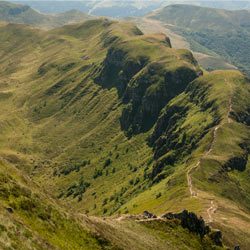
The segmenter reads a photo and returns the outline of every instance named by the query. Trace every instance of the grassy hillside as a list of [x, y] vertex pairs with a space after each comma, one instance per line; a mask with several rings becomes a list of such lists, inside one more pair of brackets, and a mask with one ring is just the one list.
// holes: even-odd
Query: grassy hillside
[[[133, 116], [127, 111], [128, 107], [132, 107], [132, 112], [136, 112], [133, 102], [133, 96], [127, 97], [128, 93], [138, 92], [148, 104], [153, 105], [151, 97], [154, 101], [154, 88], [163, 88], [162, 104], [153, 108], [152, 115], [159, 113], [162, 106], [168, 102], [168, 90], [177, 94], [181, 92], [184, 87], [175, 89], [171, 86], [164, 86], [164, 73], [173, 78], [182, 77], [186, 71], [191, 73], [192, 80], [199, 69], [189, 52], [169, 48], [168, 40], [163, 36], [156, 37], [144, 36], [132, 25], [126, 23], [122, 24], [105, 20], [96, 20], [79, 25], [66, 27], [61, 29], [55, 30], [50, 33], [36, 32], [33, 38], [31, 34], [24, 36], [30, 39], [22, 42], [28, 45], [25, 50], [7, 45], [2, 51], [12, 51], [3, 58], [2, 75], [12, 69], [18, 72], [18, 79], [24, 78], [25, 84], [19, 83], [24, 87], [16, 88], [18, 93], [14, 100], [15, 104], [25, 111], [25, 123], [19, 126], [26, 129], [28, 122], [32, 128], [27, 138], [21, 137], [19, 143], [15, 142], [11, 145], [2, 144], [3, 148], [10, 147], [16, 151], [28, 154], [32, 154], [36, 161], [31, 170], [40, 175], [40, 168], [45, 167], [42, 158], [52, 161], [48, 165], [53, 164], [48, 172], [56, 177], [51, 183], [57, 191], [57, 195], [69, 199], [75, 197], [74, 202], [79, 207], [78, 201], [81, 197], [74, 188], [67, 191], [72, 185], [72, 180], [79, 182], [84, 171], [84, 181], [91, 184], [84, 195], [88, 197], [88, 202], [80, 201], [85, 208], [89, 210], [96, 205], [94, 213], [101, 213], [106, 210], [103, 201], [126, 187], [136, 192], [136, 187], [128, 183], [129, 179], [143, 179], [144, 164], [149, 160], [152, 154], [145, 139], [147, 134], [141, 134], [137, 137], [128, 140], [120, 126], [123, 119], [129, 123], [124, 125], [125, 133], [139, 133], [129, 128], [135, 123], [124, 118], [126, 114]], [[135, 89], [136, 84], [143, 84], [139, 80], [150, 76], [154, 80], [146, 87], [142, 85]], [[114, 82], [108, 80], [109, 70], [113, 70], [113, 80], [120, 76], [119, 85], [114, 86]], [[10, 67], [13, 54], [21, 60], [18, 66]], [[8, 34], [15, 36], [16, 25], [8, 25]], [[120, 201], [116, 199], [116, 205], [107, 205], [115, 210], [124, 202], [122, 196]], [[129, 67], [138, 68], [142, 67], [140, 75], [136, 72], [132, 76]], [[117, 190], [110, 190], [110, 181], [117, 183]], [[34, 30], [23, 27], [23, 34], [30, 33], [34, 34]], [[126, 55], [124, 62], [116, 57], [115, 53]], [[144, 111], [147, 115], [150, 110], [145, 110], [142, 103], [137, 115]], [[14, 123], [23, 122], [23, 118], [18, 117]], [[101, 191], [92, 196], [93, 188]], [[55, 34], [59, 34], [60, 39], [54, 39]], [[7, 109], [10, 100], [5, 99]], [[33, 40], [37, 47], [32, 48]], [[160, 58], [159, 63], [152, 62]], [[122, 174], [126, 178], [117, 178]], [[22, 49], [24, 44], [18, 43]], [[108, 180], [104, 187], [104, 179]], [[26, 90], [32, 89], [33, 94]], [[107, 190], [104, 198], [103, 191]], [[160, 71], [162, 76], [156, 75]], [[139, 160], [137, 154], [142, 155]], [[126, 161], [130, 157], [130, 164]], [[1, 44], [5, 45], [4, 40]]]
[[86, 229], [72, 217], [59, 208], [57, 204], [46, 195], [41, 193], [41, 189], [32, 182], [30, 178], [24, 175], [4, 161], [1, 161], [0, 180], [1, 178], [0, 191], [0, 202], [1, 206], [0, 213], [1, 220], [0, 227], [0, 245], [1, 249], [111, 249], [108, 241], [101, 246], [98, 236]]
[[[138, 27], [146, 34], [150, 34], [161, 33], [166, 34], [170, 38], [172, 47], [175, 48], [184, 48], [189, 50], [191, 49], [191, 45], [184, 36], [174, 31], [161, 21], [147, 17], [133, 19]], [[197, 46], [192, 45], [192, 52], [195, 58], [199, 64], [202, 68], [209, 71], [216, 70], [229, 70], [236, 69], [238, 68], [230, 64], [224, 59], [222, 57], [208, 49], [196, 43]], [[196, 51], [203, 51], [202, 53]]]
[[44, 193], [42, 188], [33, 183], [31, 179], [5, 161], [1, 161], [0, 176], [0, 216], [1, 220], [0, 225], [0, 245], [1, 249], [88, 249], [107, 249], [111, 250], [126, 249], [165, 249], [166, 245], [174, 249], [212, 249], [210, 248], [222, 249], [222, 247], [216, 247], [212, 239], [212, 233], [201, 240], [199, 236], [194, 233], [191, 233], [180, 225], [177, 220], [166, 220], [150, 221], [133, 218], [122, 218], [124, 219], [110, 218], [106, 219], [94, 217], [89, 217], [83, 214], [70, 214], [57, 203]]
[[58, 27], [70, 23], [74, 23], [84, 21], [90, 18], [89, 16], [79, 11], [73, 10], [58, 14], [54, 15], [50, 15], [44, 14], [38, 12], [26, 5], [17, 4], [3, 1], [0, 1], [0, 20], [13, 23], [19, 23], [33, 25], [40, 27], [47, 28]]
[[248, 50], [250, 26], [250, 14], [249, 10], [231, 11], [187, 5], [171, 5], [173, 6], [168, 6], [150, 15], [150, 17], [161, 21], [172, 26], [170, 28], [182, 34], [191, 44], [193, 49], [197, 51], [204, 52], [204, 47], [220, 55], [229, 62], [236, 66], [241, 70], [249, 74], [249, 52]]
[[[189, 51], [173, 49], [168, 38], [162, 34], [154, 35], [145, 35], [131, 23], [110, 21], [106, 19], [98, 19], [79, 24], [69, 25], [49, 31], [43, 31], [18, 24], [0, 24], [0, 31], [0, 90], [0, 99], [2, 111], [0, 115], [0, 155], [10, 165], [31, 178], [36, 185], [40, 195], [45, 192], [63, 212], [67, 210], [85, 229], [93, 230], [103, 237], [99, 240], [93, 235], [75, 233], [76, 237], [90, 237], [90, 244], [103, 244], [102, 240], [107, 239], [105, 247], [117, 246], [124, 249], [163, 249], [169, 244], [177, 249], [211, 249], [211, 241], [201, 241], [197, 235], [190, 233], [179, 226], [156, 220], [150, 225], [123, 218], [97, 218], [92, 215], [106, 216], [124, 214], [140, 214], [147, 209], [158, 215], [171, 211], [176, 212], [187, 209], [202, 215], [208, 223], [222, 230], [226, 243], [230, 245], [239, 244], [243, 247], [248, 245], [249, 233], [241, 230], [241, 225], [249, 225], [248, 166], [249, 140], [249, 80], [237, 71], [219, 71], [211, 73], [203, 73]], [[37, 231], [39, 235], [55, 247], [68, 249], [57, 242], [58, 235], [67, 235], [67, 227], [50, 238], [46, 238], [43, 232]], [[75, 239], [72, 245], [76, 249], [81, 242]], [[46, 203], [48, 198], [44, 197], [38, 203]], [[223, 219], [225, 215], [229, 218], [226, 224]], [[216, 214], [211, 204], [216, 204]], [[235, 212], [237, 205], [242, 209]], [[194, 199], [193, 192], [199, 193]], [[89, 218], [81, 214], [90, 214]], [[233, 138], [228, 141], [228, 134]], [[236, 195], [240, 190], [241, 196]]]

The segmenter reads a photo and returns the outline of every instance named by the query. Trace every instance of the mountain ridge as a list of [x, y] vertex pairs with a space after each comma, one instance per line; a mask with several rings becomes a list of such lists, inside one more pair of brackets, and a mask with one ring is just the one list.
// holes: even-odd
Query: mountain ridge
[[[120, 227], [119, 236], [124, 223], [126, 230], [135, 225], [142, 240], [140, 245], [143, 250], [143, 239], [148, 232], [154, 239], [158, 224], [149, 230], [129, 220], [123, 221], [118, 225], [108, 216], [123, 214], [140, 214], [145, 210], [151, 211], [158, 216], [167, 212], [179, 212], [185, 209], [199, 213], [211, 226], [221, 229], [225, 239], [225, 244], [247, 246], [248, 232], [243, 232], [241, 225], [247, 225], [249, 220], [248, 169], [249, 127], [249, 80], [239, 71], [217, 71], [210, 73], [202, 71], [190, 52], [171, 48], [170, 40], [164, 35], [145, 35], [131, 23], [112, 21], [103, 18], [87, 21], [82, 24], [69, 25], [48, 31], [43, 31], [19, 24], [4, 24], [0, 28], [0, 32], [7, 35], [0, 37], [1, 69], [0, 99], [2, 108], [1, 121], [1, 156], [11, 164], [27, 175], [72, 215], [86, 214], [104, 216], [103, 220], [99, 218], [87, 219], [97, 230]], [[191, 174], [192, 186], [198, 194], [198, 199], [191, 196], [187, 175], [189, 169], [208, 151], [212, 143], [212, 154], [201, 161], [201, 167]], [[185, 237], [184, 246], [179, 239], [174, 242], [179, 250], [186, 245], [192, 249], [187, 239], [191, 235], [180, 232], [180, 238]], [[144, 129], [144, 112], [155, 115], [154, 123]], [[127, 127], [122, 127], [123, 112], [127, 112], [129, 118]], [[193, 237], [194, 247], [202, 248], [202, 242]], [[220, 123], [228, 120], [228, 112], [233, 121], [215, 129]], [[232, 216], [237, 206], [242, 207], [236, 215], [237, 224]], [[134, 231], [130, 231], [121, 248], [128, 242]], [[230, 113], [228, 99], [232, 90], [233, 94]], [[164, 100], [159, 107], [154, 107], [155, 100]], [[158, 240], [152, 246], [165, 246], [165, 240], [161, 245]], [[214, 214], [211, 200], [217, 208]], [[226, 224], [223, 219], [225, 215], [229, 218]], [[242, 168], [236, 169], [240, 160]], [[116, 232], [110, 229], [106, 232], [110, 234]], [[212, 139], [216, 130], [216, 141]], [[114, 242], [107, 243], [107, 249]], [[177, 233], [182, 229], [177, 226]], [[227, 142], [228, 134], [231, 139]]]

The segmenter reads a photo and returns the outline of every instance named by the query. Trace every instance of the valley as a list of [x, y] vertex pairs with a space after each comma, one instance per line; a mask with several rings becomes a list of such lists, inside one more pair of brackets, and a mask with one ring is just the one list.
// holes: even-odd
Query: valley
[[[185, 37], [180, 35], [179, 33], [174, 31], [172, 26], [170, 24], [166, 24], [163, 22], [156, 20], [151, 19], [150, 16], [148, 17], [140, 18], [135, 20], [135, 21], [138, 26], [143, 32], [147, 34], [162, 33], [166, 34], [170, 39], [173, 47], [179, 49], [184, 48], [190, 50], [192, 46]], [[205, 69], [210, 71], [216, 69], [226, 70], [229, 69], [236, 69], [238, 68], [229, 63], [218, 55], [214, 53], [212, 53], [212, 54], [205, 50], [204, 49], [202, 53], [198, 49], [194, 47], [192, 52], [194, 56], [200, 65]]]
[[[191, 46], [191, 49], [197, 52], [207, 54], [213, 57], [220, 57], [226, 62], [235, 66], [240, 70], [249, 75], [249, 67], [247, 46], [249, 37], [249, 28], [250, 14], [249, 10], [238, 10], [232, 11], [221, 9], [203, 7], [181, 4], [177, 5], [168, 6], [157, 11], [151, 13], [147, 16], [151, 19], [160, 21], [175, 33], [184, 37], [188, 41]], [[208, 67], [213, 70], [216, 68], [208, 66]]]
[[208, 249], [233, 249], [236, 245], [247, 250], [250, 243], [250, 233], [247, 229], [250, 223], [250, 197], [249, 190], [250, 166], [249, 161], [250, 139], [250, 82], [248, 76], [214, 55], [210, 59], [221, 66], [216, 71], [202, 64], [206, 53], [199, 56], [186, 39], [171, 29], [166, 28], [161, 22], [145, 17], [141, 23], [136, 18], [137, 27], [133, 22], [91, 17], [85, 21], [52, 27], [46, 29], [22, 23], [10, 23], [6, 20], [0, 23], [0, 216], [0, 248], [5, 249]]

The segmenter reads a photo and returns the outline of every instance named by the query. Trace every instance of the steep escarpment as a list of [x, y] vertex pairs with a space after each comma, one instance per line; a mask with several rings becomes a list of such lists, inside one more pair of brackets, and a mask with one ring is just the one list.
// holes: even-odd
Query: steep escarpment
[[[174, 97], [183, 91], [189, 82], [190, 83], [199, 74], [194, 70], [187, 67], [180, 67], [173, 71], [166, 69], [163, 64], [153, 63], [142, 72], [129, 84], [125, 94], [124, 101], [128, 103], [123, 112], [121, 122], [123, 128], [132, 131], [136, 133], [148, 130], [155, 122], [162, 108]], [[128, 122], [132, 122], [130, 126], [128, 126]]]
[[[151, 173], [151, 178], [164, 178], [164, 169], [168, 169], [170, 165], [176, 165], [182, 159], [190, 159], [190, 155], [202, 146], [204, 138], [208, 137], [212, 130], [212, 137], [205, 147], [205, 156], [200, 163], [209, 164], [208, 161], [214, 161], [215, 165], [219, 164], [222, 166], [218, 169], [218, 173], [207, 178], [212, 182], [213, 177], [217, 186], [225, 176], [227, 171], [235, 171], [244, 172], [247, 167], [249, 150], [248, 127], [246, 122], [241, 122], [237, 117], [247, 117], [249, 104], [246, 98], [248, 94], [249, 84], [248, 79], [236, 72], [215, 72], [197, 79], [190, 84], [183, 93], [171, 101], [162, 111], [151, 134], [148, 139], [150, 144], [154, 149], [154, 159], [156, 160]], [[221, 92], [224, 87], [228, 87], [227, 91]], [[230, 134], [230, 140], [226, 137]]]
[[215, 100], [208, 100], [209, 92], [213, 91], [208, 84], [201, 84], [203, 78], [200, 78], [189, 84], [189, 85], [182, 94], [171, 101], [162, 111], [160, 116], [157, 121], [153, 131], [149, 138], [149, 143], [154, 147], [154, 157], [156, 161], [152, 174], [153, 178], [163, 170], [165, 165], [172, 165], [189, 155], [197, 148], [200, 141], [213, 126], [219, 122], [220, 118], [218, 111], [219, 108], [216, 104]]
[[119, 95], [125, 105], [120, 120], [122, 129], [126, 131], [128, 136], [149, 130], [154, 124], [162, 108], [174, 97], [182, 92], [191, 81], [198, 77], [202, 73], [197, 63], [190, 52], [183, 50], [177, 50], [171, 49], [169, 41], [162, 35], [160, 40], [155, 39], [153, 45], [150, 37], [142, 36], [136, 39], [116, 43], [108, 50], [107, 55], [103, 63], [102, 69], [96, 81], [106, 88], [117, 87]]

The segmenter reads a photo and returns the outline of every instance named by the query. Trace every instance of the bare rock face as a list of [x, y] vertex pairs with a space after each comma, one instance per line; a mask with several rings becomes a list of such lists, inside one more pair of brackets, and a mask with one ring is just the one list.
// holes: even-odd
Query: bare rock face
[[[158, 60], [152, 59], [152, 54], [140, 51], [140, 46], [136, 43], [131, 45], [129, 42], [121, 43], [117, 39], [112, 44], [108, 51], [104, 60], [100, 66], [99, 71], [95, 77], [95, 82], [105, 88], [116, 88], [119, 96], [124, 106], [120, 119], [120, 124], [123, 131], [129, 136], [147, 131], [153, 127], [162, 109], [175, 97], [185, 90], [189, 83], [198, 77], [201, 71], [197, 66], [197, 63], [190, 52], [181, 56], [176, 60], [174, 68], [169, 63], [170, 58], [169, 51], [165, 51], [163, 57]], [[146, 44], [144, 40], [140, 41], [148, 46], [148, 51], [155, 47], [150, 43]], [[170, 42], [166, 39], [165, 43], [169, 43], [167, 47], [171, 47]], [[160, 44], [156, 43], [157, 47]]]
[[99, 74], [96, 78], [95, 81], [99, 84], [106, 88], [116, 87], [118, 91], [120, 97], [123, 97], [125, 89], [132, 78], [135, 75], [142, 69], [147, 62], [148, 59], [145, 57], [140, 57], [136, 60], [132, 60], [128, 55], [128, 52], [124, 50], [119, 48], [111, 47], [108, 51], [105, 60], [103, 61], [101, 70]]
[[152, 213], [148, 212], [149, 211], [144, 211], [143, 214], [144, 217], [148, 219], [155, 218], [157, 218], [157, 216]]
[[140, 133], [144, 131], [148, 131], [156, 122], [160, 112], [167, 104], [170, 100], [182, 92], [190, 82], [194, 80], [197, 76], [197, 72], [189, 68], [181, 67], [174, 72], [167, 68], [162, 64], [153, 62], [147, 64], [139, 73], [134, 76], [128, 84], [123, 99], [127, 106], [125, 106], [121, 119], [121, 123], [122, 129], [126, 130], [129, 135]]

